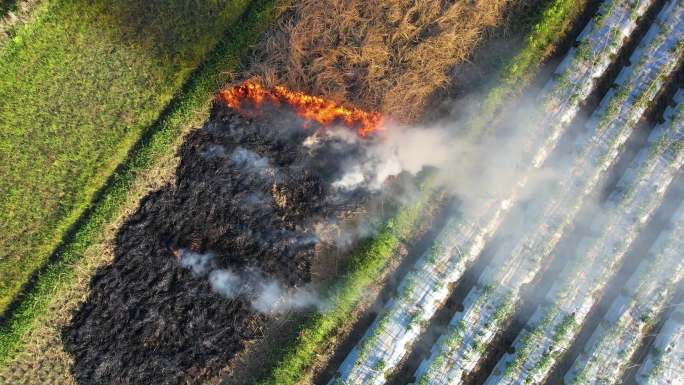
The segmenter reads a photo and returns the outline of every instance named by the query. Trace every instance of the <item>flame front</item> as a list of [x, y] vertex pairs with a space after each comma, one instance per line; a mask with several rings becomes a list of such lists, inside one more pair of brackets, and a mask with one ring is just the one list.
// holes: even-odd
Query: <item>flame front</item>
[[360, 136], [365, 137], [375, 132], [383, 129], [383, 118], [381, 114], [376, 112], [369, 112], [356, 108], [350, 108], [342, 106], [333, 101], [295, 91], [290, 90], [282, 86], [276, 86], [270, 90], [264, 89], [260, 84], [247, 81], [240, 85], [219, 92], [219, 97], [230, 107], [239, 111], [244, 111], [243, 102], [248, 102], [259, 108], [265, 101], [277, 106], [284, 104], [290, 106], [298, 116], [308, 121], [313, 121], [326, 126], [336, 123], [341, 123], [348, 127], [356, 129]]

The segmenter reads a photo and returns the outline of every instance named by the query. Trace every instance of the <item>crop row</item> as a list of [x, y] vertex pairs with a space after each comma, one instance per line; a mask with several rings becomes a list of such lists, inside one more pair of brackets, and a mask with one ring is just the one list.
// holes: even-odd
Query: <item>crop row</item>
[[[560, 181], [540, 210], [528, 215], [532, 220], [527, 232], [510, 251], [504, 248], [499, 252], [466, 298], [463, 311], [456, 314], [450, 323], [451, 329], [436, 345], [429, 360], [424, 363], [418, 371], [419, 383], [424, 384], [455, 383], [462, 380], [464, 376], [471, 372], [485, 355], [491, 342], [501, 331], [515, 311], [523, 285], [533, 280], [543, 268], [546, 259], [551, 253], [578, 212], [584, 200], [599, 182], [603, 174], [615, 161], [621, 148], [638, 122], [646, 108], [653, 100], [678, 63], [677, 51], [670, 48], [679, 46], [683, 35], [675, 33], [669, 34], [660, 44], [651, 44], [654, 40], [666, 35], [669, 31], [661, 31], [645, 38], [633, 57], [636, 64], [623, 70], [618, 79], [619, 88], [608, 93], [588, 124], [588, 133], [585, 140], [579, 142], [572, 168]], [[571, 324], [564, 319], [560, 324], [565, 328]]]
[[[449, 294], [448, 285], [458, 280], [477, 257], [489, 237], [495, 232], [534, 168], [541, 165], [558, 141], [543, 138], [560, 137], [579, 110], [579, 105], [591, 92], [595, 85], [595, 80], [605, 73], [613, 57], [619, 50], [619, 46], [603, 44], [589, 57], [575, 61], [576, 52], [572, 51], [559, 73], [573, 74], [574, 87], [568, 88], [560, 75], [550, 81], [543, 99], [543, 107], [533, 120], [538, 122], [525, 132], [526, 137], [523, 166], [519, 172], [521, 176], [508, 199], [488, 199], [473, 216], [451, 218], [437, 237], [434, 246], [418, 260], [414, 269], [402, 280], [396, 297], [387, 304], [385, 309], [367, 331], [359, 344], [347, 357], [341, 366], [336, 381], [348, 384], [382, 384], [386, 376], [397, 367], [436, 311]], [[645, 12], [650, 1], [637, 2], [635, 7], [619, 7], [611, 11], [614, 16], [596, 18], [595, 27], [587, 27], [580, 42], [599, 40], [607, 30], [627, 38], [637, 25], [633, 21]], [[637, 17], [621, 16], [635, 13]]]
[[676, 310], [663, 326], [649, 352], [649, 354], [637, 373], [636, 380], [639, 385], [660, 385], [679, 384], [684, 378], [684, 307]]
[[[664, 140], [651, 144], [649, 152], [636, 159], [637, 164], [624, 175], [616, 190], [604, 206], [605, 214], [597, 218], [594, 226], [598, 235], [585, 239], [579, 246], [577, 257], [565, 269], [547, 297], [549, 305], [539, 307], [528, 323], [525, 331], [518, 337], [514, 346], [516, 350], [515, 354], [506, 355], [497, 366], [503, 378], [491, 378], [494, 383], [514, 383], [523, 379], [538, 381], [545, 378], [553, 366], [568, 347], [578, 332], [581, 325], [618, 264], [633, 241], [662, 200], [665, 190], [682, 164], [683, 156], [681, 138], [664, 136]], [[675, 39], [669, 43], [663, 42], [658, 47], [680, 47], [674, 51], [669, 48], [654, 52], [649, 49], [641, 51], [643, 59], [635, 67], [653, 62], [666, 63], [661, 55], [666, 55], [676, 63], [681, 57], [681, 41], [684, 37], [683, 31], [678, 27], [679, 33], [661, 31], [668, 35], [666, 40]], [[667, 8], [661, 16], [665, 22], [671, 16], [669, 25], [682, 27], [682, 4]], [[683, 117], [678, 115], [673, 118], [672, 130], [677, 131]], [[651, 34], [646, 40], [646, 47], [651, 47], [650, 42], [658, 35]], [[648, 91], [656, 91], [649, 86]]]
[[[528, 322], [525, 331], [521, 333], [514, 344], [515, 353], [504, 357], [499, 363], [489, 383], [516, 383], [520, 381], [537, 382], [546, 378], [556, 362], [561, 358], [579, 332], [581, 325], [593, 308], [597, 299], [611, 277], [614, 270], [663, 198], [665, 191], [675, 176], [684, 159], [680, 146], [673, 145], [662, 150], [658, 150], [659, 143], [653, 143], [649, 149], [650, 156], [639, 160], [640, 164], [634, 169], [636, 173], [626, 173], [621, 186], [622, 190], [605, 204], [606, 217], [596, 221], [595, 226], [598, 234], [594, 238], [585, 239], [580, 246], [576, 257], [560, 275], [560, 279], [548, 296], [549, 304], [540, 306]], [[670, 151], [677, 151], [676, 157], [668, 160]], [[576, 383], [585, 383], [580, 377]]]
[[[616, 0], [606, 0], [602, 4], [596, 15], [587, 25], [578, 38], [576, 46], [571, 49], [554, 73], [554, 81], [548, 83], [543, 91], [548, 112], [548, 120], [547, 130], [541, 138], [535, 138], [545, 144], [538, 147], [553, 149], [564, 131], [556, 129], [557, 121], [561, 124], [566, 124], [573, 120], [579, 111], [581, 104], [594, 91], [594, 80], [603, 76], [628, 37], [632, 34], [637, 27], [637, 23], [653, 4], [653, 0], [622, 1]], [[545, 160], [548, 154], [543, 152], [534, 158], [533, 163], [538, 166]]]
[[652, 331], [659, 317], [673, 298], [678, 284], [684, 275], [684, 261], [681, 257], [681, 252], [684, 248], [684, 203], [671, 218], [671, 229], [661, 234], [651, 250], [651, 255], [644, 259], [630, 278], [620, 295], [615, 299], [606, 315], [594, 331], [582, 354], [577, 358], [572, 369], [565, 375], [565, 383], [600, 384], [614, 384], [620, 381], [642, 339]]

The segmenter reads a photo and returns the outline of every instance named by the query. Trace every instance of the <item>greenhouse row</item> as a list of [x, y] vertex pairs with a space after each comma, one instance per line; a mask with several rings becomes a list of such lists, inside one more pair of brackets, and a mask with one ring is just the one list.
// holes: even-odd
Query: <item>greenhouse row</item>
[[[560, 196], [552, 197], [544, 209], [540, 212], [529, 233], [513, 249], [512, 254], [505, 248], [497, 255], [487, 268], [476, 287], [468, 295], [465, 302], [465, 310], [455, 315], [451, 323], [452, 330], [450, 334], [462, 334], [461, 329], [465, 330], [462, 340], [454, 350], [447, 342], [452, 339], [449, 334], [436, 345], [429, 360], [418, 371], [419, 383], [431, 384], [456, 383], [473, 370], [487, 350], [486, 348], [503, 326], [502, 321], [506, 321], [514, 312], [521, 287], [536, 276], [546, 264], [545, 258], [549, 256], [578, 211], [583, 201], [598, 183], [602, 174], [616, 159], [620, 149], [630, 135], [646, 108], [653, 100], [679, 61], [679, 48], [684, 35], [681, 30], [667, 31], [654, 27], [655, 33], [651, 33], [644, 39], [632, 58], [633, 65], [624, 69], [619, 77], [620, 83], [618, 90], [609, 92], [588, 124], [589, 133], [594, 133], [585, 143], [579, 145], [577, 159], [569, 173], [560, 184]], [[661, 16], [663, 20], [677, 26], [681, 21], [682, 6], [666, 7]], [[565, 329], [572, 323], [570, 319], [561, 316], [560, 326]], [[499, 285], [493, 295], [486, 287]]]
[[684, 308], [681, 304], [679, 308], [672, 312], [672, 315], [664, 324], [649, 352], [649, 354], [637, 373], [636, 380], [639, 385], [680, 385], [684, 378]]
[[604, 290], [629, 248], [663, 199], [668, 187], [677, 175], [684, 161], [681, 138], [684, 121], [683, 109], [680, 103], [671, 122], [664, 124], [668, 129], [656, 129], [649, 145], [635, 160], [636, 165], [626, 172], [615, 191], [604, 205], [603, 214], [596, 217], [593, 226], [596, 235], [585, 238], [578, 250], [575, 260], [571, 261], [560, 274], [561, 280], [556, 282], [547, 296], [548, 303], [539, 307], [514, 343], [515, 353], [504, 355], [489, 383], [516, 383], [522, 380], [540, 381], [546, 378], [554, 365], [567, 349], [595, 304], [598, 294]]
[[675, 295], [678, 285], [684, 276], [684, 260], [681, 255], [684, 245], [684, 203], [672, 217], [671, 228], [660, 235], [651, 250], [650, 255], [646, 256], [632, 275], [619, 296], [615, 299], [606, 315], [594, 331], [582, 354], [577, 358], [572, 368], [565, 376], [565, 384], [614, 384], [618, 382], [628, 367], [643, 338], [654, 329], [657, 321]]

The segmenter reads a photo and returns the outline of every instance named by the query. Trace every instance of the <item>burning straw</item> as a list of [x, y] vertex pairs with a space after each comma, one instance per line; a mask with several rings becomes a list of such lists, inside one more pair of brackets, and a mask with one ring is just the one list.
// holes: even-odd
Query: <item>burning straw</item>
[[341, 124], [350, 128], [356, 129], [360, 136], [365, 137], [384, 129], [384, 118], [379, 112], [369, 112], [356, 108], [343, 106], [333, 101], [296, 91], [292, 91], [282, 86], [276, 86], [269, 90], [257, 83], [247, 81], [242, 84], [219, 92], [219, 98], [232, 108], [244, 114], [253, 113], [250, 107], [258, 111], [263, 104], [267, 102], [277, 107], [284, 105], [288, 106], [300, 117], [308, 122], [315, 122], [324, 126], [330, 126], [334, 124]]

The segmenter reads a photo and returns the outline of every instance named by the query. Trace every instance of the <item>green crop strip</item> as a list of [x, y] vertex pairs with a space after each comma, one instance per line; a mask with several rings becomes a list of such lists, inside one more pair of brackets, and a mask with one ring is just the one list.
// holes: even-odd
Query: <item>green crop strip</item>
[[498, 84], [490, 90], [483, 102], [477, 118], [473, 123], [471, 132], [477, 136], [490, 132], [486, 127], [490, 125], [499, 110], [507, 101], [515, 96], [530, 83], [536, 71], [553, 52], [555, 47], [563, 40], [571, 29], [576, 19], [581, 15], [589, 0], [552, 0], [538, 17], [530, 32], [525, 45], [517, 55], [512, 58], [502, 70], [498, 78]]
[[201, 111], [208, 110], [215, 91], [224, 83], [223, 73], [237, 67], [251, 45], [256, 43], [268, 25], [277, 14], [279, 0], [254, 0], [240, 20], [228, 28], [219, 44], [209, 53], [199, 69], [190, 78], [183, 91], [170, 104], [165, 115], [149, 128], [148, 134], [134, 147], [131, 153], [110, 178], [102, 192], [81, 221], [76, 231], [60, 248], [56, 260], [45, 267], [30, 290], [26, 292], [17, 306], [0, 328], [0, 365], [6, 364], [21, 345], [24, 333], [32, 327], [33, 320], [44, 312], [51, 297], [58, 294], [59, 288], [68, 284], [85, 250], [96, 241], [105, 226], [115, 215], [125, 201], [130, 187], [136, 176], [154, 164], [155, 159], [168, 152], [171, 145], [177, 139], [182, 127], [191, 123]]
[[35, 20], [19, 28], [13, 38], [0, 47], [0, 176], [0, 229], [0, 313], [4, 312], [34, 272], [46, 262], [132, 147], [157, 119], [173, 97], [216, 44], [227, 28], [243, 14], [251, 0], [201, 2], [201, 6], [190, 8], [182, 1], [148, 3], [141, 0], [124, 0], [114, 3], [104, 0], [53, 0], [48, 2]]
[[[379, 273], [393, 255], [401, 234], [395, 227], [399, 222], [408, 234], [419, 221], [415, 216], [419, 205], [430, 205], [430, 196], [435, 191], [428, 189], [423, 192], [420, 202], [400, 209], [395, 217], [382, 232], [354, 257], [355, 262], [347, 274], [340, 278], [338, 288], [333, 301], [333, 309], [327, 313], [313, 315], [301, 324], [299, 336], [277, 354], [275, 366], [267, 377], [259, 381], [259, 385], [293, 385], [300, 381], [328, 337], [345, 324], [349, 313], [360, 300], [366, 287], [374, 282], [373, 272]], [[525, 47], [502, 70], [499, 85], [490, 90], [476, 121], [472, 122], [469, 132], [479, 135], [492, 122], [497, 110], [503, 106], [508, 98], [520, 91], [529, 84], [536, 71], [553, 50], [554, 46], [563, 40], [574, 22], [584, 9], [588, 0], [553, 0], [543, 11], [532, 28]]]

